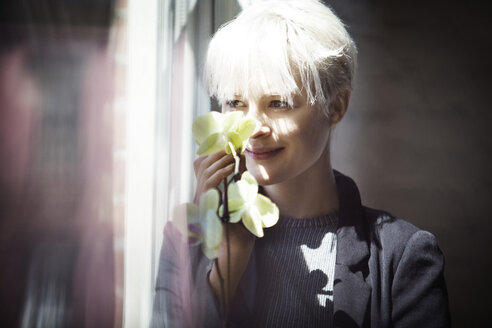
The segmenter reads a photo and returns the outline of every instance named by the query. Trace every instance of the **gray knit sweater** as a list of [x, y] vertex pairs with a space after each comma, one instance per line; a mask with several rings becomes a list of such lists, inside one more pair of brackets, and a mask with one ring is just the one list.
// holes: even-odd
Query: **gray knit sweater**
[[333, 283], [336, 255], [336, 231], [339, 215], [335, 212], [321, 217], [300, 219], [281, 217], [278, 223], [274, 227], [265, 230], [265, 237], [256, 240], [255, 250], [258, 266], [256, 295], [253, 321], [257, 327], [331, 327], [333, 319]]

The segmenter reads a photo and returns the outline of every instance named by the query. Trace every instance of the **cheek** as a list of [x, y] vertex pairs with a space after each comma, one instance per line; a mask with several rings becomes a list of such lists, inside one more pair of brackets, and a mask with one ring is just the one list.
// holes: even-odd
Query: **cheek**
[[328, 129], [327, 125], [325, 125], [322, 117], [312, 116], [293, 119], [288, 119], [286, 118], [277, 120], [272, 124], [274, 133], [281, 139], [288, 139], [289, 143], [298, 144], [305, 146], [316, 147], [318, 143], [324, 143]]
[[318, 158], [328, 145], [329, 141], [329, 128], [325, 121], [322, 117], [312, 117], [302, 121], [297, 125], [297, 129], [292, 131], [290, 140], [296, 145], [297, 158], [304, 158], [305, 160]]
[[292, 136], [293, 136], [299, 133], [299, 124], [295, 120], [284, 118], [280, 119], [277, 119], [271, 122], [272, 132], [273, 136], [275, 140], [279, 140], [281, 138]]
[[329, 128], [327, 125], [323, 125], [318, 123], [319, 124], [314, 124], [308, 128], [304, 131], [305, 137], [304, 135], [305, 140], [306, 140], [311, 143], [313, 147], [323, 147], [327, 144], [329, 137]]

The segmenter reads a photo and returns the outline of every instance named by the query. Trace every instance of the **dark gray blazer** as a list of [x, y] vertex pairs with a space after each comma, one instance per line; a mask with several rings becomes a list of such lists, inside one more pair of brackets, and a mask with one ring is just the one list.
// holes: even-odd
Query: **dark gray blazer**
[[[443, 274], [444, 258], [433, 235], [387, 213], [362, 206], [358, 189], [352, 179], [334, 170], [340, 200], [339, 225], [337, 232], [337, 254], [333, 295], [334, 327], [450, 327], [450, 319], [446, 287]], [[176, 229], [168, 224], [165, 229], [156, 288], [152, 326], [181, 327], [219, 327], [222, 323], [217, 306], [208, 284], [207, 276], [212, 264], [198, 248], [188, 247], [182, 242]], [[250, 311], [253, 307], [256, 282], [255, 261], [253, 256], [240, 284], [232, 311], [231, 326], [252, 327]]]

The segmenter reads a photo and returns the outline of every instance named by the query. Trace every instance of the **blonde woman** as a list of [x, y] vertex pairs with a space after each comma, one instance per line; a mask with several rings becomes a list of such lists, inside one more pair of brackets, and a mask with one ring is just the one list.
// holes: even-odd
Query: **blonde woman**
[[[266, 327], [449, 327], [449, 315], [446, 289], [443, 273], [444, 259], [433, 235], [385, 212], [368, 208], [362, 205], [357, 187], [352, 179], [334, 170], [331, 165], [330, 144], [333, 129], [343, 118], [347, 110], [354, 78], [357, 49], [344, 26], [329, 8], [317, 1], [267, 1], [251, 6], [217, 32], [210, 43], [206, 60], [205, 77], [211, 96], [216, 97], [224, 111], [240, 111], [260, 122], [245, 151], [246, 168], [257, 180], [263, 191], [281, 210], [278, 224], [266, 230], [263, 238], [256, 238], [241, 224], [230, 224], [230, 263], [227, 259], [225, 241], [221, 245], [217, 266], [203, 256], [198, 248], [180, 252], [170, 250], [176, 231], [166, 227], [155, 305], [155, 323], [197, 326], [220, 326], [226, 320], [228, 326]], [[196, 199], [208, 189], [215, 187], [233, 171], [233, 156], [221, 152], [196, 159], [195, 170], [197, 181]], [[219, 272], [226, 272], [229, 265], [230, 275], [223, 276], [226, 292], [222, 294]], [[190, 284], [176, 283], [180, 276], [189, 279]], [[221, 313], [222, 304], [227, 304], [230, 313]]]

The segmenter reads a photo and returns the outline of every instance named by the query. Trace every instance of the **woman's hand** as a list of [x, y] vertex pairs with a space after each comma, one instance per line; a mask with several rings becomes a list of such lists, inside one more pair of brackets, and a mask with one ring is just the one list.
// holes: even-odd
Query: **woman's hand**
[[234, 171], [234, 157], [230, 154], [226, 154], [224, 150], [210, 155], [198, 157], [194, 162], [194, 169], [197, 182], [197, 186], [194, 198], [194, 202], [198, 204], [201, 195], [209, 189], [215, 188], [228, 176]]
[[[229, 222], [223, 231], [224, 235], [221, 241], [218, 260], [219, 269], [214, 265], [209, 277], [212, 288], [218, 299], [229, 304], [234, 295], [238, 284], [246, 268], [249, 261], [256, 237], [247, 230], [241, 222], [233, 224]], [[194, 162], [194, 169], [197, 182], [197, 187], [195, 193], [194, 202], [198, 203], [201, 195], [209, 189], [215, 188], [227, 177], [234, 172], [234, 157], [223, 150], [214, 154], [197, 158]], [[221, 286], [219, 274], [219, 270], [224, 282], [226, 300], [222, 300]], [[246, 169], [244, 158], [241, 158], [240, 173]], [[228, 259], [227, 250], [228, 252], [227, 239], [229, 240], [229, 253], [230, 264], [227, 263]], [[230, 238], [226, 238], [226, 229]], [[228, 267], [230, 271], [228, 276]]]

